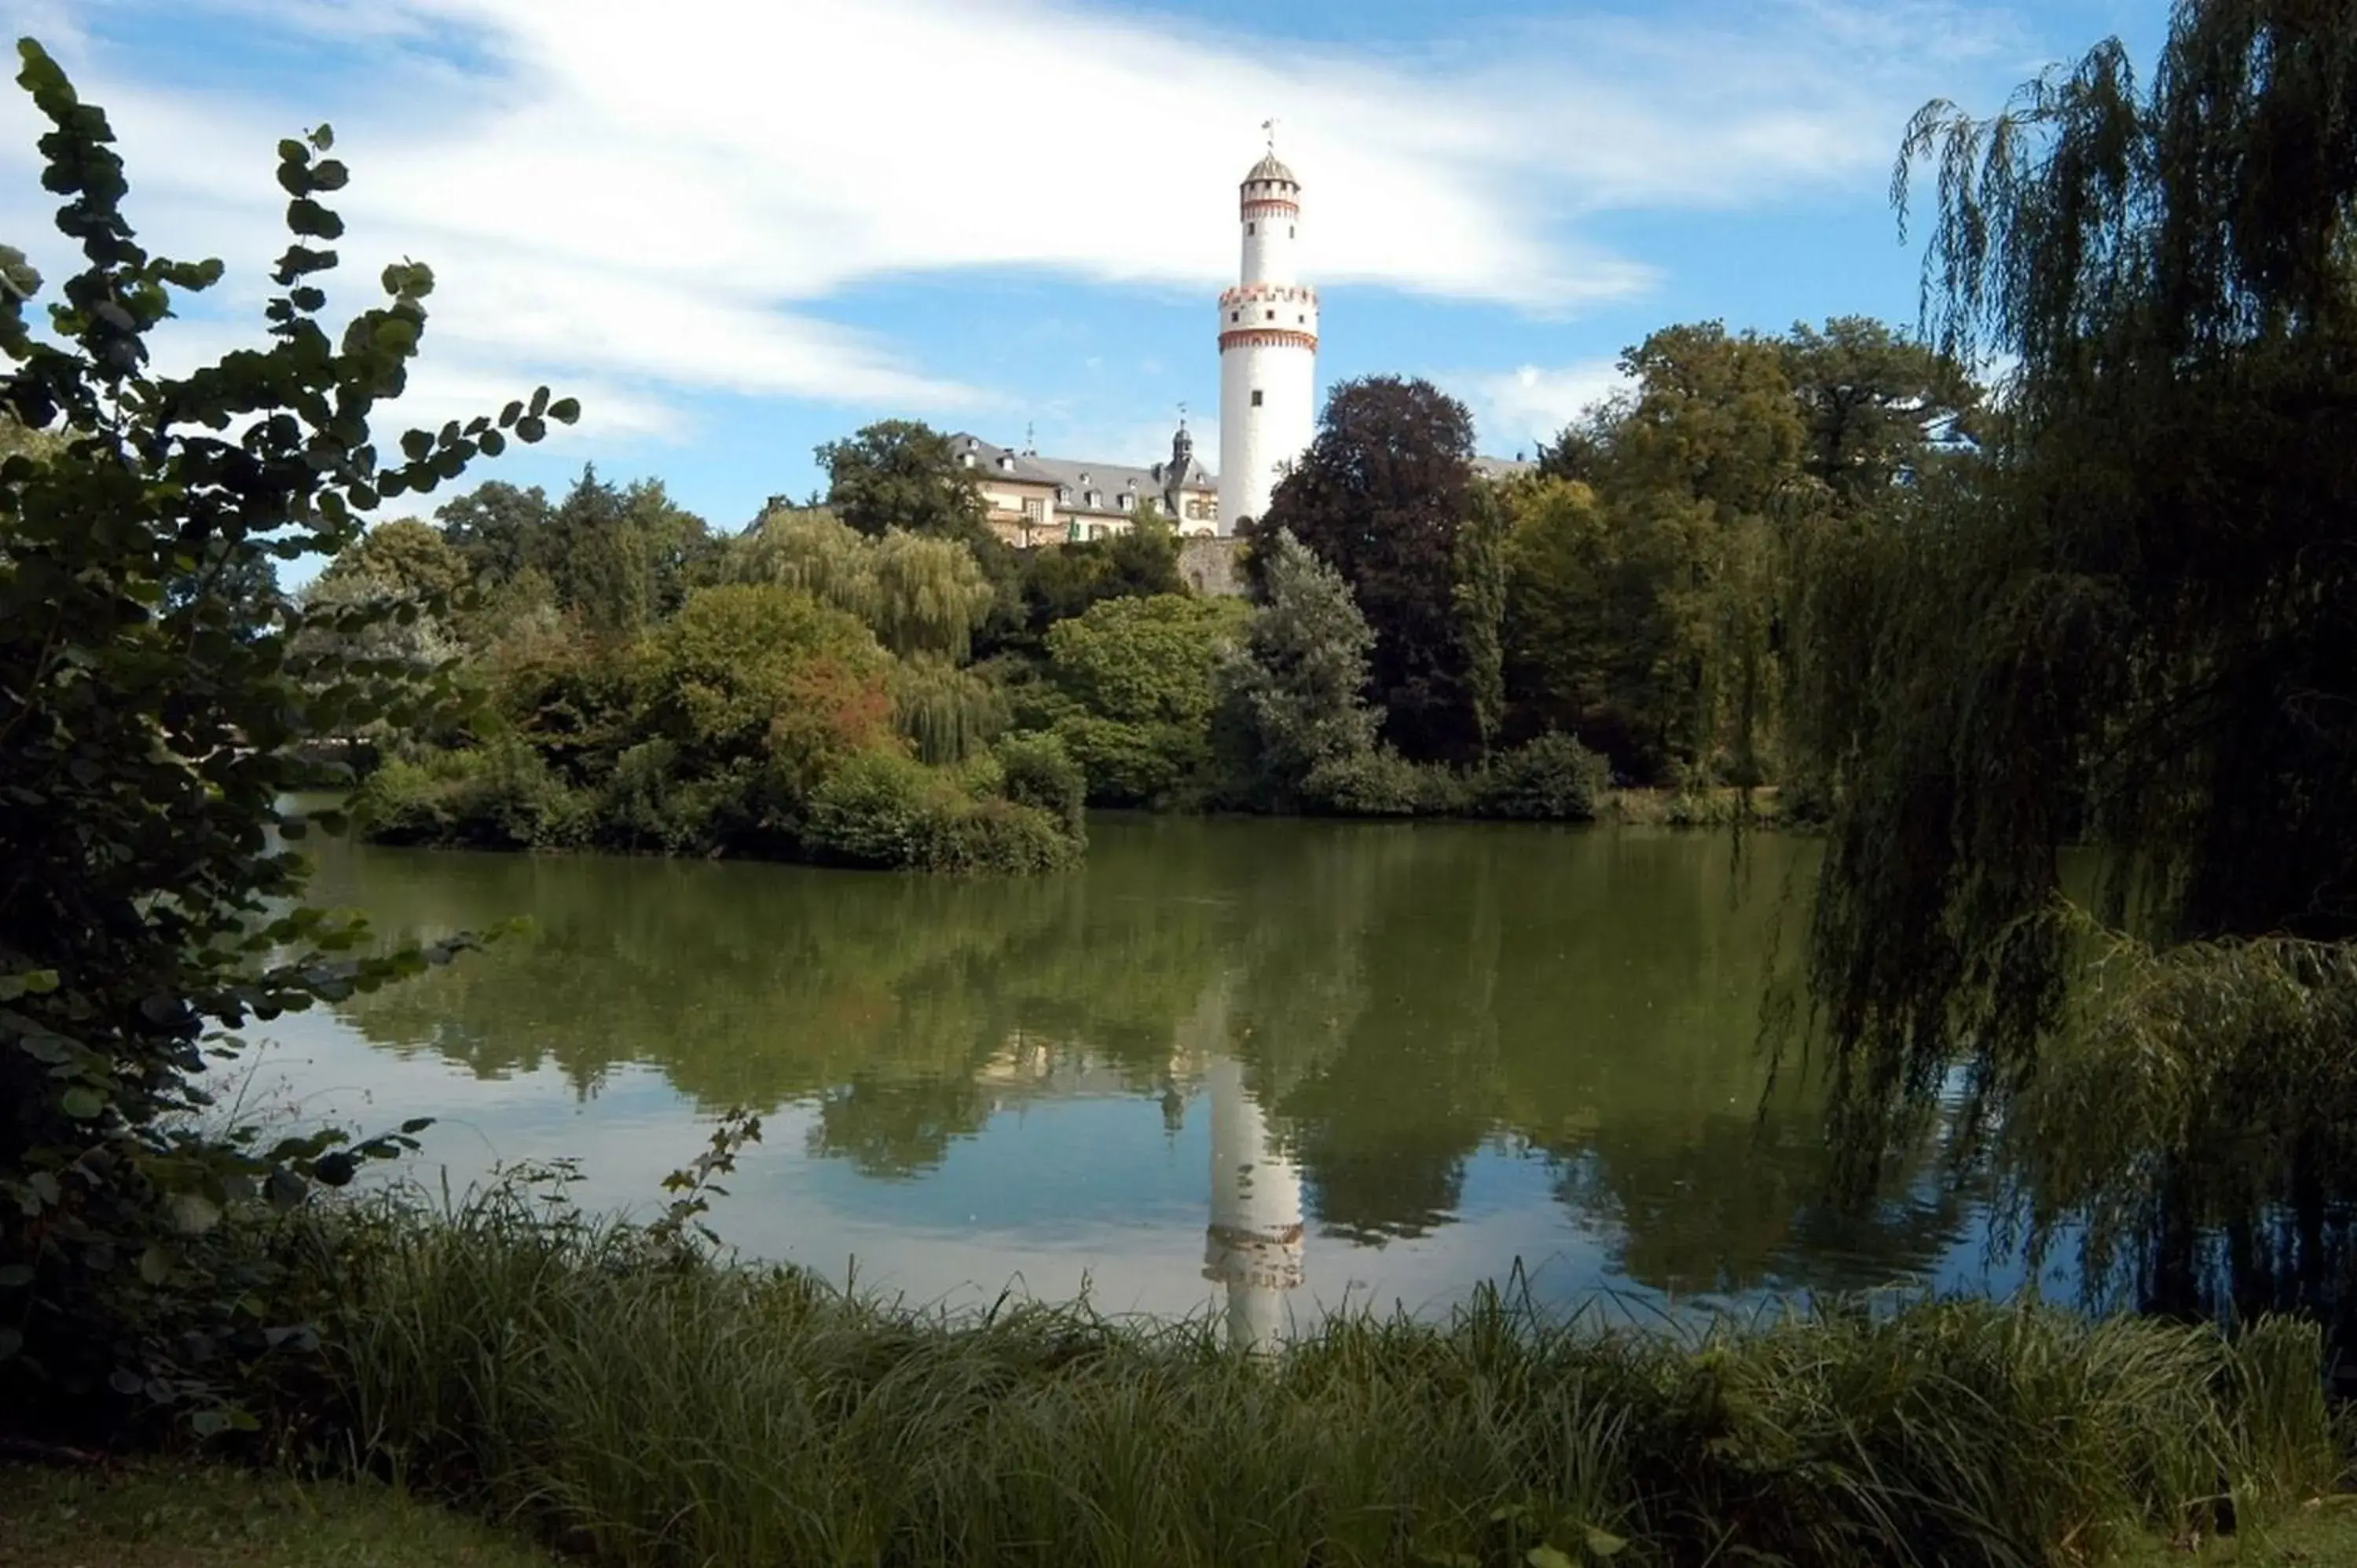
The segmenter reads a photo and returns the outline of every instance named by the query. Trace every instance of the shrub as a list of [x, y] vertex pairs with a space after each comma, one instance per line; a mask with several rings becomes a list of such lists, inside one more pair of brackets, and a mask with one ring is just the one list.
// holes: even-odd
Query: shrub
[[1086, 782], [1082, 768], [1055, 736], [1017, 736], [1000, 742], [996, 754], [1003, 772], [1003, 791], [1009, 800], [1042, 811], [1075, 840], [1085, 839], [1084, 800]]
[[401, 844], [447, 844], [486, 848], [575, 847], [588, 841], [595, 817], [591, 802], [554, 777], [535, 749], [517, 737], [502, 737], [479, 748], [427, 752], [414, 759], [395, 759], [374, 772], [357, 798], [355, 814], [364, 834], [374, 842]]
[[1480, 815], [1518, 820], [1576, 822], [1593, 821], [1610, 778], [1607, 759], [1587, 749], [1568, 735], [1551, 732], [1492, 760], [1474, 788], [1472, 808]]
[[1080, 856], [1081, 843], [1057, 818], [1036, 807], [997, 799], [940, 806], [929, 812], [921, 826], [916, 869], [955, 874], [1031, 875], [1067, 867]]
[[[813, 792], [803, 832], [805, 848], [822, 858], [861, 865], [961, 873], [1029, 873], [1059, 868], [1075, 859], [1082, 842], [1047, 811], [1008, 799], [974, 799], [959, 775], [930, 768], [900, 754], [870, 753], [847, 762]], [[1052, 769], [1036, 757], [1024, 756], [1018, 766], [1036, 774]]]
[[1301, 787], [1305, 801], [1315, 809], [1339, 815], [1373, 817], [1450, 814], [1463, 808], [1465, 790], [1458, 777], [1440, 765], [1415, 763], [1388, 746], [1379, 747], [1323, 761], [1312, 769]]
[[864, 753], [843, 764], [812, 793], [803, 827], [804, 844], [823, 857], [871, 866], [905, 866], [916, 864], [921, 856], [926, 823], [941, 789], [939, 778], [915, 760], [894, 752]]

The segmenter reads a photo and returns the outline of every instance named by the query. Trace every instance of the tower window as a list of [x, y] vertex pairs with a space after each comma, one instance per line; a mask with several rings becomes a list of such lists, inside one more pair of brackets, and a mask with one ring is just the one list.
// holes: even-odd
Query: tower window
[[1232, 323], [1240, 322], [1240, 311], [1236, 312], [1232, 312], [1231, 317]]
[[1247, 234], [1249, 235], [1256, 233], [1256, 222], [1253, 221], [1248, 221], [1247, 226]]
[[1263, 405], [1263, 391], [1259, 389], [1254, 389], [1251, 393], [1251, 406], [1258, 407]]
[[1288, 238], [1295, 237], [1297, 225], [1288, 225]]
[[1265, 311], [1265, 318], [1269, 321], [1273, 321], [1276, 319], [1276, 313], [1272, 309]]

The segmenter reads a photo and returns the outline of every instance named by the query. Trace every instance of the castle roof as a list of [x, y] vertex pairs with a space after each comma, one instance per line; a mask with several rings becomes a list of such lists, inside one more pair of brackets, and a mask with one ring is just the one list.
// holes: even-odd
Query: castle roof
[[1297, 185], [1298, 181], [1289, 167], [1277, 158], [1272, 151], [1264, 156], [1246, 176], [1244, 183], [1248, 184], [1264, 181], [1275, 181]]
[[1061, 494], [1055, 507], [1060, 513], [1122, 518], [1135, 514], [1121, 508], [1120, 498], [1125, 493], [1133, 496], [1132, 510], [1143, 499], [1151, 499], [1176, 521], [1169, 499], [1181, 489], [1215, 489], [1216, 478], [1198, 461], [1190, 459], [1184, 474], [1174, 473], [1168, 462], [1146, 467], [1042, 456], [1001, 447], [963, 432], [951, 437], [955, 453], [974, 458], [970, 467], [980, 477], [1057, 487]]

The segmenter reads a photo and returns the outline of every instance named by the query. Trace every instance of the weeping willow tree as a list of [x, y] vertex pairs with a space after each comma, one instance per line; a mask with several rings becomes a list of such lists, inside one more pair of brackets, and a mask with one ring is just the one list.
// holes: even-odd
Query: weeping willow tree
[[[1937, 181], [1924, 283], [1927, 327], [1951, 353], [2016, 360], [1984, 467], [1935, 476], [1819, 553], [1796, 625], [1804, 738], [1836, 801], [1812, 931], [1812, 984], [1835, 1090], [1835, 1135], [1858, 1182], [1944, 1091], [1961, 1086], [1967, 1147], [2027, 1150], [2017, 1187], [2040, 1231], [2083, 1220], [2099, 1262], [2127, 1256], [2150, 1305], [2215, 1304], [2215, 1289], [2330, 1295], [2357, 1186], [2357, 1093], [2348, 1092], [2350, 939], [2357, 934], [2357, 8], [2307, 0], [2184, 0], [2148, 85], [2115, 41], [2022, 89], [1994, 120], [1932, 103], [1910, 126], [1894, 184], [1902, 212], [1920, 168]], [[2088, 848], [2085, 885], [2064, 852]]]
[[802, 590], [824, 604], [859, 618], [895, 655], [929, 654], [961, 664], [971, 656], [973, 635], [990, 611], [995, 591], [971, 551], [959, 541], [888, 530], [879, 536], [862, 534], [823, 508], [782, 508], [765, 513], [737, 548], [727, 569], [731, 580], [775, 584]]
[[942, 657], [920, 654], [896, 661], [889, 681], [897, 726], [925, 764], [953, 767], [989, 748], [1010, 725], [1009, 703], [998, 684], [970, 669], [960, 668]]

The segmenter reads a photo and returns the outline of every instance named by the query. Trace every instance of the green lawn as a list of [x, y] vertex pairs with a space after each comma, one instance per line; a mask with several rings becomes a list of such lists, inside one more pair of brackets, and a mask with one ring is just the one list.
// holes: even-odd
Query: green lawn
[[0, 1563], [6, 1568], [550, 1568], [554, 1560], [506, 1535], [379, 1486], [306, 1483], [223, 1467], [144, 1462], [105, 1473], [0, 1465]]

